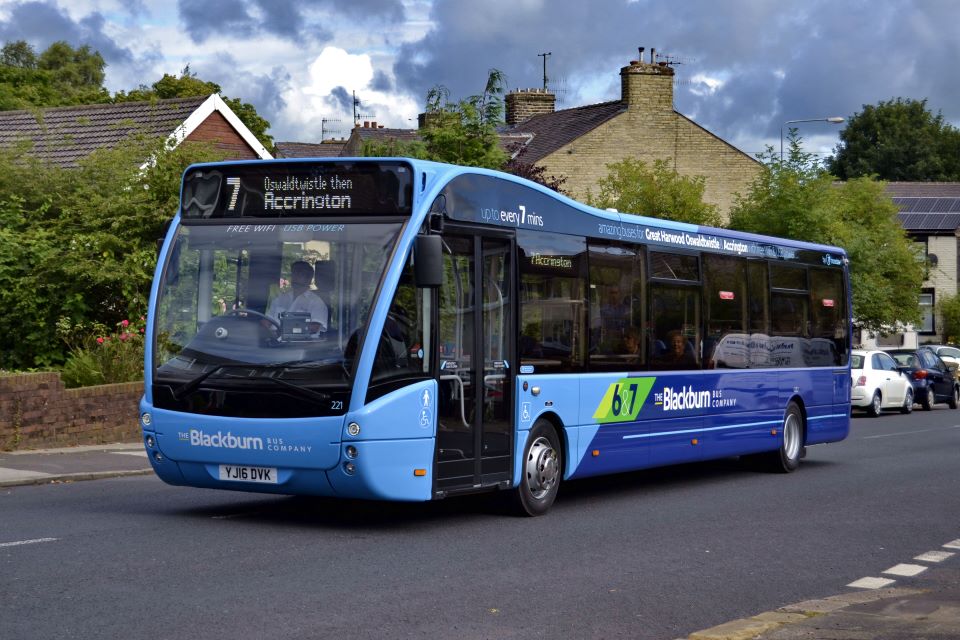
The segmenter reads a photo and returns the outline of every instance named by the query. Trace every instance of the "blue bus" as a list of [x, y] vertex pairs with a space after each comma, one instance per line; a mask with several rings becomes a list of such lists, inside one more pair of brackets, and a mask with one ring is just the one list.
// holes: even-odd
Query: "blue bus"
[[526, 180], [494, 171], [406, 159], [335, 158], [191, 165], [183, 176], [181, 205], [162, 244], [150, 299], [141, 422], [146, 450], [157, 475], [170, 484], [247, 491], [422, 502], [476, 491], [508, 490], [520, 512], [536, 516], [548, 510], [565, 480], [729, 456], [748, 456], [781, 473], [796, 470], [809, 445], [842, 440], [850, 428], [850, 294], [846, 254], [838, 248], [593, 209]]

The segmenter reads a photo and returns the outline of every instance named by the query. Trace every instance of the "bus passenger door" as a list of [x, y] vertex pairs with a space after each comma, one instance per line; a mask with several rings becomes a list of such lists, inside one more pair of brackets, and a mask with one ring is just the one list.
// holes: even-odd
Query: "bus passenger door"
[[483, 236], [472, 232], [468, 235], [444, 235], [444, 280], [440, 289], [439, 316], [439, 394], [435, 491], [442, 492], [489, 486], [510, 480], [513, 437], [512, 411], [514, 370], [512, 243], [509, 237]]

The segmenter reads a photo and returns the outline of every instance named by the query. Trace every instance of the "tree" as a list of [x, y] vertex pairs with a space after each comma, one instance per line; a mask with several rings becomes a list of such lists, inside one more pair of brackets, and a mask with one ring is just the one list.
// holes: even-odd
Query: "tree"
[[0, 110], [26, 109], [32, 107], [50, 107], [109, 102], [109, 92], [103, 87], [105, 62], [100, 54], [85, 46], [75, 49], [65, 42], [55, 42], [38, 56], [30, 45], [24, 41], [7, 42], [0, 53]]
[[748, 194], [737, 198], [728, 227], [740, 230], [843, 247], [847, 252], [850, 262], [854, 322], [859, 328], [880, 333], [900, 323], [916, 323], [920, 320], [919, 295], [926, 268], [897, 219], [898, 209], [884, 191], [884, 184], [869, 178], [855, 178], [838, 185], [813, 156], [802, 151], [795, 129], [791, 129], [789, 157], [781, 161], [771, 146], [758, 157], [766, 164], [752, 184]]
[[501, 169], [508, 160], [507, 153], [501, 148], [496, 126], [502, 124], [503, 106], [502, 100], [504, 80], [500, 71], [491, 69], [483, 92], [455, 102], [450, 101], [448, 89], [440, 84], [428, 92], [423, 126], [420, 131], [420, 141], [408, 142], [393, 140], [386, 142], [366, 142], [361, 152], [366, 156], [401, 155], [460, 165]]
[[273, 147], [273, 138], [267, 133], [271, 124], [259, 115], [254, 106], [237, 98], [230, 98], [221, 94], [221, 87], [216, 83], [199, 79], [187, 64], [178, 76], [167, 74], [150, 86], [142, 85], [129, 92], [119, 91], [114, 97], [114, 102], [123, 102], [207, 96], [214, 93], [219, 94], [225, 103], [252, 133], [268, 148]]
[[882, 180], [899, 181], [960, 181], [960, 131], [945, 122], [941, 114], [934, 115], [926, 107], [926, 100], [897, 99], [864, 106], [862, 111], [853, 115], [840, 135], [840, 141], [827, 165], [828, 170], [842, 180], [873, 175]]
[[[52, 367], [64, 361], [67, 348], [57, 337], [59, 326], [114, 325], [124, 319], [137, 318], [145, 311], [156, 258], [156, 242], [164, 222], [176, 213], [182, 170], [192, 162], [222, 159], [222, 154], [207, 144], [184, 143], [174, 149], [166, 149], [163, 140], [135, 137], [116, 148], [97, 151], [71, 170], [45, 164], [31, 155], [29, 145], [0, 150], [0, 247], [0, 309], [0, 368]], [[154, 157], [154, 163], [144, 170], [139, 168], [146, 157]]]
[[679, 175], [666, 160], [655, 160], [652, 167], [636, 158], [627, 158], [621, 161], [607, 165], [609, 175], [599, 180], [599, 193], [595, 198], [589, 190], [585, 201], [594, 206], [601, 208], [614, 208], [620, 211], [664, 219], [703, 225], [720, 226], [721, 220], [717, 206], [703, 202], [705, 179], [701, 176], [692, 177]]
[[960, 340], [960, 295], [949, 295], [945, 296], [941, 296], [937, 302], [936, 309], [941, 322], [941, 330], [945, 342], [955, 344]]

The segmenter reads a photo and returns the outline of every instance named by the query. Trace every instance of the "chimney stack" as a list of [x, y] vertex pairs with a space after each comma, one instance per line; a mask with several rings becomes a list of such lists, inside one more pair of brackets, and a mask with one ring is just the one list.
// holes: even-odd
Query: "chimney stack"
[[555, 112], [556, 96], [553, 92], [543, 89], [517, 89], [505, 95], [506, 122], [507, 126], [515, 126], [535, 116]]
[[642, 60], [642, 47], [641, 50], [641, 61], [631, 61], [628, 66], [621, 68], [621, 100], [629, 111], [640, 110], [647, 112], [673, 112], [673, 83], [674, 69], [668, 65], [655, 63], [655, 48], [650, 48], [651, 62], [647, 63]]

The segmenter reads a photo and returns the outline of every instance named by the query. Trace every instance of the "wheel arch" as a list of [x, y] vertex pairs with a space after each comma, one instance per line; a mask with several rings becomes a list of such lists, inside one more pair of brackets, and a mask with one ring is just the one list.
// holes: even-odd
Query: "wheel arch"
[[559, 438], [561, 451], [560, 452], [564, 472], [562, 477], [566, 480], [569, 476], [568, 469], [570, 462], [570, 444], [567, 433], [562, 420], [559, 415], [552, 411], [546, 411], [538, 416], [537, 420], [544, 420], [548, 422], [552, 425], [557, 436]]

